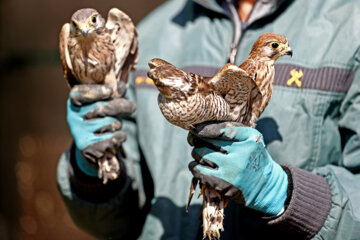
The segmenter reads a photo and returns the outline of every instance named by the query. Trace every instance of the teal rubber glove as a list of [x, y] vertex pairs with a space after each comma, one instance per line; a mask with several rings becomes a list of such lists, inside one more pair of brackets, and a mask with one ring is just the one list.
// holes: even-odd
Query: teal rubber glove
[[126, 139], [126, 134], [121, 130], [121, 124], [120, 117], [129, 115], [135, 111], [135, 104], [132, 102], [121, 97], [117, 98], [110, 98], [113, 92], [111, 88], [101, 85], [91, 84], [75, 85], [70, 92], [67, 104], [67, 121], [76, 146], [75, 154], [76, 162], [82, 172], [90, 176], [98, 176], [98, 165], [97, 161], [105, 155], [106, 151], [119, 148]]
[[[189, 135], [189, 143], [195, 147], [192, 153], [195, 160], [189, 164], [189, 168], [195, 177], [203, 183], [210, 186], [235, 202], [269, 215], [278, 215], [284, 211], [284, 205], [287, 197], [288, 181], [288, 176], [281, 166], [274, 161], [266, 149], [261, 133], [255, 129], [250, 127], [226, 127], [216, 129], [212, 128], [202, 129]], [[209, 136], [213, 138], [204, 137]]]

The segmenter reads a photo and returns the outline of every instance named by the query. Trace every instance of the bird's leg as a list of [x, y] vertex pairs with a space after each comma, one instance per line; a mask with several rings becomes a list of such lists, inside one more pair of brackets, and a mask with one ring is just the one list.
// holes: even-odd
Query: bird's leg
[[191, 184], [190, 189], [188, 200], [186, 207], [186, 212], [188, 212], [189, 206], [191, 202], [191, 200], [194, 194], [196, 187], [198, 183], [198, 179], [197, 179], [193, 177], [192, 180]]
[[220, 239], [220, 231], [223, 231], [224, 208], [226, 207], [227, 203], [227, 198], [222, 197], [216, 190], [208, 186], [205, 186], [203, 194], [203, 208], [202, 212], [203, 226], [203, 238], [208, 237], [209, 240], [216, 239]]
[[114, 70], [112, 70], [105, 76], [104, 83], [105, 85], [111, 87], [113, 91], [112, 98], [119, 97], [118, 88], [117, 89], [118, 84], [116, 76]]
[[206, 185], [204, 184], [199, 183], [201, 184], [201, 188], [199, 193], [198, 198], [202, 195], [203, 195], [206, 188]]
[[120, 170], [120, 166], [117, 157], [116, 159], [115, 151], [111, 151], [107, 150], [104, 155], [98, 162], [99, 169], [98, 170], [98, 177], [103, 180], [103, 184], [105, 184], [110, 180], [114, 180], [118, 178]]

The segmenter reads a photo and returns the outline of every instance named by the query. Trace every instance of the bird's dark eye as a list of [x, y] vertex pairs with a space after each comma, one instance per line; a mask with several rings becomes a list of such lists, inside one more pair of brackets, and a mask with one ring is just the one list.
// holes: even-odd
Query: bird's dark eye
[[91, 21], [93, 22], [91, 23], [96, 23], [96, 18], [97, 17], [93, 16]]
[[277, 49], [279, 46], [279, 44], [275, 42], [271, 44], [271, 46], [273, 49]]
[[72, 20], [72, 24], [75, 29], [77, 28], [77, 25], [74, 20], [73, 22]]

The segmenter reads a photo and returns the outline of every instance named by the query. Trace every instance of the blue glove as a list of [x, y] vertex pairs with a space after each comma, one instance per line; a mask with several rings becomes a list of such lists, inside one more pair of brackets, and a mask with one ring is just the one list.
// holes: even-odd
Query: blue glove
[[118, 117], [129, 115], [135, 111], [135, 104], [121, 97], [112, 99], [110, 98], [113, 92], [112, 89], [103, 85], [90, 84], [74, 86], [70, 93], [67, 103], [67, 121], [76, 146], [75, 154], [76, 162], [80, 169], [89, 176], [98, 176], [98, 160], [104, 157], [106, 151], [113, 150], [119, 148], [126, 139], [126, 134], [121, 131], [121, 122]]
[[[196, 135], [193, 133], [189, 135], [189, 143], [195, 147], [192, 153], [195, 160], [188, 165], [195, 178], [208, 185], [214, 188], [222, 194], [237, 203], [264, 213], [270, 215], [277, 215], [282, 213], [287, 195], [288, 183], [288, 176], [281, 166], [274, 161], [266, 150], [262, 135], [256, 129], [249, 127], [225, 127], [205, 133], [207, 129], [203, 129]], [[207, 135], [213, 138], [206, 138]]]

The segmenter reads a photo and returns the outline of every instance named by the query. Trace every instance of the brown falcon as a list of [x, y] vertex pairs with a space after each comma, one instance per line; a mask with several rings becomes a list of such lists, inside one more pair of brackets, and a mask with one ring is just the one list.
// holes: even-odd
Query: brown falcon
[[[232, 64], [225, 64], [214, 77], [206, 77], [183, 71], [167, 62], [160, 59], [153, 59], [149, 61], [150, 68], [148, 75], [154, 82], [160, 92], [158, 99], [158, 104], [162, 113], [169, 122], [190, 131], [196, 124], [212, 121], [224, 121], [235, 122], [247, 126], [255, 127], [256, 121], [267, 105], [272, 95], [273, 81], [275, 72], [274, 63], [282, 55], [292, 55], [292, 51], [286, 38], [282, 35], [271, 33], [264, 33], [255, 42], [247, 59], [239, 66]], [[204, 236], [220, 238], [219, 230], [223, 230], [223, 209], [226, 205], [226, 199], [222, 198], [220, 194], [210, 187], [204, 185], [201, 192], [204, 196], [202, 213], [203, 219]], [[193, 179], [190, 191], [189, 203], [197, 184], [197, 180]], [[214, 198], [220, 197], [220, 201], [212, 202]]]
[[[102, 84], [110, 86], [113, 90], [112, 98], [119, 96], [117, 89], [119, 81], [127, 84], [128, 72], [134, 70], [138, 59], [138, 44], [136, 28], [129, 16], [120, 10], [115, 8], [109, 10], [107, 21], [94, 9], [88, 8], [77, 10], [72, 16], [70, 23], [64, 24], [61, 30], [59, 48], [64, 74], [70, 88], [78, 84]], [[115, 150], [110, 148], [105, 157], [99, 161], [99, 176], [106, 183], [108, 178], [113, 179], [117, 178], [119, 170], [119, 164], [114, 155]]]

